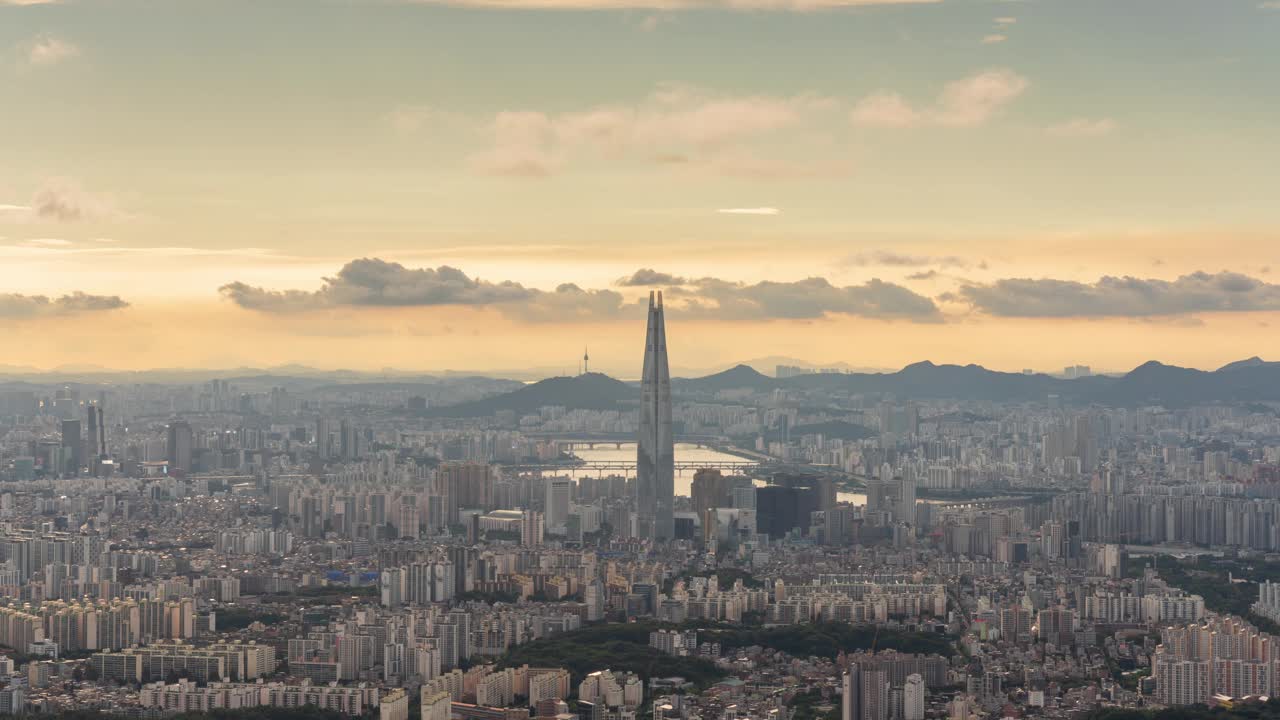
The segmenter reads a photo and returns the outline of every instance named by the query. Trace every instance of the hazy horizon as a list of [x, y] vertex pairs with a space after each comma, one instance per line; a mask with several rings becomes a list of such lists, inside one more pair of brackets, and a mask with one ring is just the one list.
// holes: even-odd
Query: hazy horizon
[[[66, 365], [43, 368], [0, 364], [0, 383], [8, 378], [55, 376], [63, 377], [123, 374], [172, 374], [215, 375], [251, 371], [286, 375], [291, 372], [307, 375], [327, 376], [348, 374], [364, 378], [384, 377], [389, 380], [424, 376], [449, 377], [477, 376], [498, 379], [514, 379], [528, 382], [557, 377], [571, 377], [584, 373], [581, 365], [575, 367], [481, 368], [464, 369], [452, 368], [420, 368], [388, 367], [369, 369], [335, 366], [327, 367], [291, 363], [271, 366], [203, 367], [199, 366], [157, 367], [134, 369], [76, 365]], [[1149, 362], [1209, 372], [1217, 370], [1232, 363], [1257, 359], [1263, 362], [1271, 362], [1257, 356], [1237, 358], [1215, 366], [1200, 367], [1180, 365], [1153, 358], [1128, 368], [1110, 368], [1093, 366], [1084, 361], [1057, 368], [1010, 368], [962, 362], [940, 362], [926, 357], [895, 367], [852, 367], [843, 362], [818, 363], [789, 358], [775, 358], [785, 364], [811, 371], [828, 370], [856, 374], [896, 373], [909, 366], [923, 363], [958, 366], [975, 364], [991, 371], [1018, 374], [1029, 370], [1036, 374], [1059, 376], [1069, 367], [1084, 366], [1091, 375], [1123, 375]], [[700, 368], [672, 365], [672, 377], [690, 379], [715, 374], [743, 366], [750, 367], [767, 376], [773, 376], [776, 367], [750, 358], [721, 365]], [[588, 371], [602, 374], [627, 382], [638, 382], [639, 370], [624, 371], [608, 368], [600, 368], [592, 364]]]

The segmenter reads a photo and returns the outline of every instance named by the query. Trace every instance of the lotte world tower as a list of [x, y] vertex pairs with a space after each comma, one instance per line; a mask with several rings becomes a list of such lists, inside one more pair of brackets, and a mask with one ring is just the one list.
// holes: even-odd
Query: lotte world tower
[[662, 292], [650, 293], [646, 339], [641, 386], [642, 395], [637, 465], [637, 512], [642, 536], [664, 541], [672, 539], [674, 534], [673, 508], [674, 504], [674, 445], [672, 431], [671, 385], [668, 362]]

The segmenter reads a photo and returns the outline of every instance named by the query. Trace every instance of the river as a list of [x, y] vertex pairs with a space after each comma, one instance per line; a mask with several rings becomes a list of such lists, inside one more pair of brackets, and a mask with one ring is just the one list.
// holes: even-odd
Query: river
[[[675, 448], [675, 462], [680, 463], [691, 463], [704, 462], [710, 464], [733, 462], [750, 462], [745, 458], [692, 444], [676, 443]], [[574, 450], [575, 455], [585, 461], [636, 462], [636, 444], [624, 444], [619, 448], [610, 443], [602, 443], [593, 448], [581, 447]], [[691, 483], [696, 470], [677, 470], [674, 490], [676, 495], [690, 496], [691, 492]], [[840, 501], [860, 505], [866, 505], [866, 494], [839, 492], [837, 497]], [[764, 481], [756, 480], [757, 485], [764, 485]]]

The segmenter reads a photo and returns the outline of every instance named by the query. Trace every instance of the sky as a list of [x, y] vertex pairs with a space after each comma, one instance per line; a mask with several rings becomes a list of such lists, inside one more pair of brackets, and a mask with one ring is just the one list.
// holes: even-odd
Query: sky
[[538, 367], [574, 369], [585, 345], [596, 369], [627, 377], [638, 372], [649, 292], [663, 290], [673, 366], [708, 369], [763, 355], [866, 367], [896, 367], [923, 360], [1049, 371], [1074, 363], [1121, 371], [1151, 359], [1207, 369], [1252, 355], [1280, 359], [1280, 2], [1250, 0], [0, 0], [0, 365], [46, 368], [265, 367], [295, 363], [324, 368], [486, 371]]

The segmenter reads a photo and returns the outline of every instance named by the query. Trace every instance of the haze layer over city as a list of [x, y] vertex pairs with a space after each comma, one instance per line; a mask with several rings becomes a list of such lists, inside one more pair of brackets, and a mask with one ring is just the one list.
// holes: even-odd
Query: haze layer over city
[[0, 0], [0, 716], [154, 720], [1275, 720], [1280, 710], [1280, 519], [1280, 286], [1272, 278], [1280, 246], [1280, 2], [1243, 0]]

